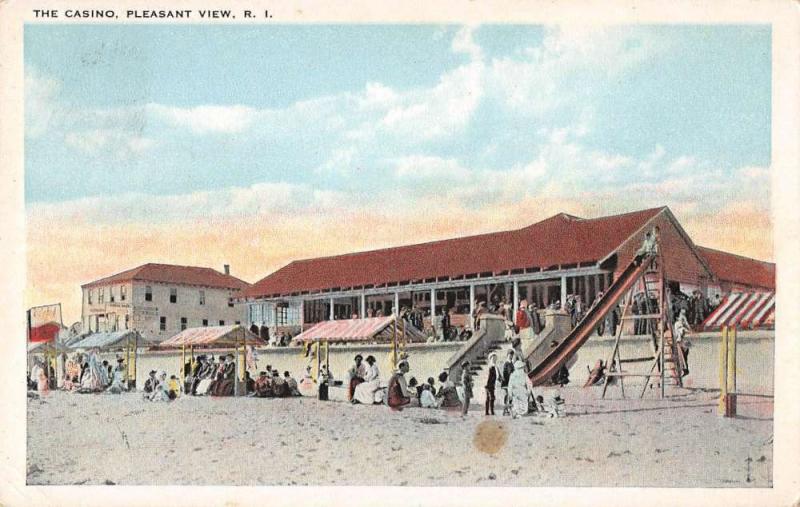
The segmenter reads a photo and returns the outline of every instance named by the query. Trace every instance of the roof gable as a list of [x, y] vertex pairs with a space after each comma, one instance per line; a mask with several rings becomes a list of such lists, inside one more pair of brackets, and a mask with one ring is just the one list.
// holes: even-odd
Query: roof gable
[[766, 288], [774, 290], [776, 273], [775, 264], [717, 250], [705, 247], [698, 246], [698, 251], [706, 260], [715, 276], [722, 281], [731, 282], [749, 286]]
[[584, 219], [562, 213], [518, 230], [498, 232], [328, 257], [295, 261], [257, 282], [243, 293], [243, 297], [258, 297], [404, 282], [417, 282], [439, 278], [450, 278], [485, 273], [493, 273], [530, 268], [546, 269], [557, 266], [596, 262], [607, 255], [664, 208], [662, 207], [594, 219]]
[[149, 263], [83, 285], [84, 288], [133, 281], [144, 281], [182, 285], [189, 285], [236, 290], [242, 290], [249, 287], [248, 283], [237, 278], [206, 267], [187, 266]]

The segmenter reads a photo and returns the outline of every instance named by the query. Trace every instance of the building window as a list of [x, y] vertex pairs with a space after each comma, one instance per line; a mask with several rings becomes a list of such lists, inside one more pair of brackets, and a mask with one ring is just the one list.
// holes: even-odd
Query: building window
[[92, 289], [88, 289], [90, 290], [87, 290], [87, 302], [88, 304], [92, 304], [92, 294], [93, 290]]
[[219, 322], [219, 326], [223, 326], [225, 325], [225, 321], [224, 320], [220, 320]]
[[234, 308], [232, 307], [234, 307], [234, 303], [232, 299], [229, 299], [228, 302], [228, 307]]
[[180, 320], [181, 324], [181, 328], [180, 326], [181, 331], [185, 330], [187, 327], [187, 318], [183, 317], [182, 316]]
[[170, 290], [170, 294], [169, 299], [170, 303], [177, 303], [177, 289], [175, 288], [171, 288]]
[[98, 303], [103, 303], [104, 301], [104, 289], [102, 288], [101, 287], [98, 291]]
[[124, 323], [126, 331], [129, 327], [130, 315], [126, 313]]
[[160, 318], [160, 330], [162, 331], [166, 331], [166, 318], [167, 317], [163, 316], [161, 317]]
[[201, 305], [205, 305], [206, 300], [205, 299], [205, 292], [204, 290], [200, 290], [199, 293], [199, 304]]
[[150, 286], [146, 286], [145, 289], [145, 301], [152, 301], [152, 287]]
[[208, 319], [203, 319], [202, 321], [202, 325], [203, 327], [207, 327], [208, 325]]
[[113, 286], [109, 288], [109, 301], [113, 303], [115, 300], [114, 288]]
[[236, 322], [235, 320], [235, 325], [240, 325], [241, 323], [241, 322], [237, 320]]
[[120, 289], [120, 299], [121, 301], [125, 301], [127, 296], [127, 290], [126, 286], [121, 286]]

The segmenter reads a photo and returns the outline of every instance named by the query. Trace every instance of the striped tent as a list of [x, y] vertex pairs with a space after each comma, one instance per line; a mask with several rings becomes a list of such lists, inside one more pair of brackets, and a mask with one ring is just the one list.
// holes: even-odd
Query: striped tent
[[218, 347], [225, 348], [246, 345], [263, 346], [267, 344], [253, 333], [239, 325], [230, 325], [228, 326], [220, 326], [189, 328], [160, 343], [158, 347], [167, 348], [194, 347]]
[[702, 325], [703, 329], [707, 331], [719, 330], [723, 326], [735, 326], [742, 330], [753, 329], [774, 329], [775, 309], [775, 292], [737, 292], [726, 296], [721, 303], [706, 319]]
[[153, 346], [152, 342], [145, 339], [136, 331], [130, 330], [112, 332], [98, 332], [87, 335], [80, 340], [68, 346], [72, 349], [80, 349], [121, 350], [134, 343], [139, 347], [144, 347]]
[[[394, 324], [395, 320], [394, 316], [358, 319], [334, 320], [319, 323], [294, 338], [294, 343], [299, 343], [319, 341], [338, 342], [366, 342], [391, 343], [395, 332]], [[397, 319], [397, 337], [409, 342], [423, 342], [427, 337], [413, 326], [407, 325], [403, 319]]]

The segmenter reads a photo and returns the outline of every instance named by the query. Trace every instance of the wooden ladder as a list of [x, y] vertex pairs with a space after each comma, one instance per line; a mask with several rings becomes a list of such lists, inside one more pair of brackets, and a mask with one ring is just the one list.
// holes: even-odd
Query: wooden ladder
[[[648, 267], [637, 282], [633, 284], [622, 301], [623, 309], [612, 351], [606, 363], [607, 370], [603, 385], [602, 397], [605, 397], [612, 378], [618, 380], [622, 397], [625, 398], [624, 381], [625, 377], [641, 377], [645, 379], [640, 396], [642, 398], [652, 384], [652, 379], [657, 379], [655, 385], [660, 387], [660, 396], [665, 397], [665, 384], [682, 386], [681, 373], [684, 365], [680, 348], [673, 339], [672, 319], [663, 260], [657, 253], [642, 261], [648, 263]], [[649, 342], [652, 355], [641, 357], [622, 358], [620, 344], [625, 333], [625, 324], [633, 320], [634, 334], [639, 321], [647, 322], [645, 329], [653, 337]], [[632, 311], [636, 294], [644, 294], [646, 312], [638, 315]], [[624, 364], [649, 363], [649, 368], [643, 372], [622, 369]]]

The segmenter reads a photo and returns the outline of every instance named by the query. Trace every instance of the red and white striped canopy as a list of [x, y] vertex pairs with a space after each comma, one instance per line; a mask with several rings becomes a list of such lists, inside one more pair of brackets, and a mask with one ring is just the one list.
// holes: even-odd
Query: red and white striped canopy
[[[368, 341], [386, 342], [390, 341], [394, 332], [394, 316], [325, 321], [317, 324], [294, 338], [294, 342], [309, 342], [318, 341], [341, 342]], [[422, 333], [412, 326], [405, 326], [403, 319], [397, 319], [397, 336], [402, 337], [405, 328], [405, 341], [424, 341], [425, 337]]]
[[707, 317], [703, 324], [703, 330], [716, 330], [724, 326], [735, 326], [741, 329], [774, 329], [775, 309], [775, 294], [771, 292], [743, 292], [741, 293], [733, 293], [725, 297], [721, 304]]
[[189, 346], [203, 346], [234, 347], [242, 344], [260, 346], [267, 345], [264, 341], [246, 329], [239, 325], [231, 325], [227, 326], [217, 326], [209, 327], [189, 328], [160, 343], [159, 346], [163, 348]]

